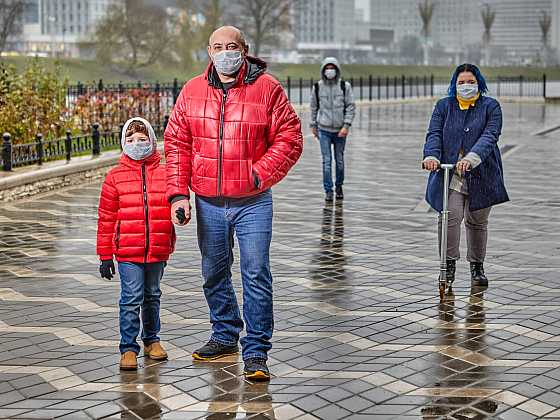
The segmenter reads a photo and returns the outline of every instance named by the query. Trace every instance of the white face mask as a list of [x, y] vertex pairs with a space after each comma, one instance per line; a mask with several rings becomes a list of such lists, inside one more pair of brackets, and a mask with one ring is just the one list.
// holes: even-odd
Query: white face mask
[[129, 157], [134, 160], [141, 160], [151, 155], [153, 151], [153, 145], [150, 140], [149, 140], [139, 142], [137, 141], [129, 143], [127, 141], [123, 146], [123, 152]]
[[463, 84], [457, 84], [456, 89], [457, 87], [457, 93], [460, 98], [468, 100], [474, 98], [478, 93], [478, 85], [476, 84], [470, 84], [467, 83]]
[[325, 77], [328, 79], [333, 79], [336, 77], [337, 73], [336, 69], [326, 69], [324, 72]]
[[227, 50], [216, 53], [212, 56], [212, 60], [217, 72], [221, 74], [229, 76], [235, 74], [239, 69], [243, 63], [243, 56], [241, 51], [232, 51]]

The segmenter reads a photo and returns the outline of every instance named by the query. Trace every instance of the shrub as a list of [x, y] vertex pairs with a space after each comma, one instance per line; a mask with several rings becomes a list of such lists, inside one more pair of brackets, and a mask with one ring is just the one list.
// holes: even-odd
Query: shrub
[[59, 79], [60, 65], [56, 64], [54, 69], [50, 70], [40, 65], [38, 59], [33, 59], [22, 72], [18, 73], [14, 67], [0, 64], [0, 131], [11, 133], [14, 144], [34, 141], [37, 133], [42, 133], [45, 138], [53, 138], [63, 136], [66, 129], [70, 127], [69, 114], [66, 103], [67, 80]]

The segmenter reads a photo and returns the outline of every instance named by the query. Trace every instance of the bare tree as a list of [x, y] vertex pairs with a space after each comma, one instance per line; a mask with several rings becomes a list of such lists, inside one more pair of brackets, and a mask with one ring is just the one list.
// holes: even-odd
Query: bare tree
[[135, 74], [135, 69], [153, 64], [167, 52], [171, 38], [169, 29], [167, 11], [162, 7], [155, 4], [147, 4], [142, 0], [125, 0], [121, 3], [113, 5], [109, 8], [107, 15], [98, 26], [95, 34], [97, 59], [124, 65], [128, 74]]
[[8, 37], [18, 32], [22, 17], [28, 4], [27, 0], [0, 0], [0, 54], [4, 51], [6, 46]]
[[481, 11], [481, 16], [484, 28], [483, 40], [485, 51], [485, 65], [489, 66], [490, 62], [490, 44], [492, 39], [491, 34], [491, 30], [495, 20], [496, 12], [492, 9], [490, 5], [486, 3], [483, 7]]
[[253, 43], [252, 48], [252, 53], [258, 56], [263, 45], [273, 45], [277, 43], [279, 34], [290, 27], [290, 9], [300, 0], [235, 0], [236, 5], [244, 12], [238, 18], [239, 26]]
[[424, 0], [418, 4], [419, 13], [423, 24], [422, 29], [422, 34], [424, 41], [424, 65], [429, 65], [429, 56], [428, 52], [429, 46], [429, 38], [431, 34], [431, 23], [433, 16], [435, 4], [432, 0]]
[[549, 38], [550, 32], [552, 25], [552, 18], [550, 14], [546, 11], [542, 11], [539, 20], [539, 24], [541, 31], [542, 36], [543, 62], [544, 66], [548, 65], [549, 57], [550, 53], [549, 42]]

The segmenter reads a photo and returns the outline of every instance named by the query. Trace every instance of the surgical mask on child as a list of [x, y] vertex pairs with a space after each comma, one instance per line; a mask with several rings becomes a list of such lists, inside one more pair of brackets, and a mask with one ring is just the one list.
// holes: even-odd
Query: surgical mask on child
[[241, 51], [232, 51], [227, 50], [216, 53], [212, 56], [212, 60], [217, 72], [220, 74], [227, 75], [229, 76], [234, 74], [238, 71], [241, 66], [243, 62], [243, 57]]
[[458, 84], [457, 87], [457, 93], [460, 98], [468, 100], [474, 98], [478, 93], [478, 85], [476, 84], [470, 84], [466, 83], [464, 84]]
[[335, 78], [337, 73], [336, 69], [326, 69], [324, 72], [326, 78], [329, 79], [333, 79]]
[[151, 155], [153, 151], [153, 146], [150, 140], [145, 141], [137, 142], [126, 142], [123, 147], [123, 152], [129, 157], [134, 160], [141, 160]]

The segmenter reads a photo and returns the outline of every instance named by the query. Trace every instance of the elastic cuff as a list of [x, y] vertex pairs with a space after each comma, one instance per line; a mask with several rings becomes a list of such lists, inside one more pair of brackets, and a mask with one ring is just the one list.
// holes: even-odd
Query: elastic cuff
[[344, 123], [343, 128], [349, 129], [351, 126], [351, 124], [349, 123]]
[[469, 152], [463, 159], [468, 161], [471, 165], [472, 170], [473, 169], [477, 167], [481, 163], [481, 159], [480, 157], [477, 153], [473, 152]]
[[319, 126], [316, 124], [310, 124], [310, 126], [308, 127], [312, 128], [316, 128]]
[[169, 201], [170, 201], [171, 204], [173, 204], [178, 201], [186, 199], [189, 200], [189, 196], [187, 195], [175, 195], [171, 197]]
[[266, 353], [258, 353], [254, 352], [246, 355], [244, 353], [243, 358], [243, 360], [246, 361], [249, 359], [257, 358], [259, 359], [268, 360], [268, 357]]
[[99, 256], [99, 258], [101, 262], [104, 261], [113, 260], [113, 256], [111, 255], [103, 255]]

